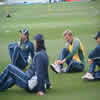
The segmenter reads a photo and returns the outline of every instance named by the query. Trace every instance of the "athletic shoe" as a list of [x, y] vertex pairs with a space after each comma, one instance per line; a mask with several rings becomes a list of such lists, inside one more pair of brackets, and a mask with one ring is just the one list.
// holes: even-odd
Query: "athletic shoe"
[[66, 73], [66, 68], [62, 68], [61, 71], [61, 72]]
[[55, 66], [55, 64], [51, 64], [50, 66], [53, 71], [57, 73], [61, 73], [61, 66], [56, 64]]
[[94, 78], [92, 74], [90, 73], [86, 73], [83, 77], [82, 75], [82, 79], [85, 80], [94, 80]]

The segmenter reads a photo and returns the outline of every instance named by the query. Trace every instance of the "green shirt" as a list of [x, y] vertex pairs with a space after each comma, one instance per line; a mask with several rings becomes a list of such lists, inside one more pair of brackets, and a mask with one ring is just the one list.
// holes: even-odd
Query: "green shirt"
[[68, 49], [70, 53], [69, 54], [66, 58], [66, 60], [70, 58], [72, 58], [77, 61], [78, 61], [85, 66], [84, 55], [85, 55], [82, 43], [81, 42], [79, 39], [75, 38], [73, 41], [73, 43], [68, 45]]

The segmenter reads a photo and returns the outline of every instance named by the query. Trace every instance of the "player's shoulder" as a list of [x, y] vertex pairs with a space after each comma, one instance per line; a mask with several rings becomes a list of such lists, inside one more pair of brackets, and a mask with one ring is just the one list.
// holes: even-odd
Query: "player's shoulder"
[[74, 42], [80, 42], [80, 39], [75, 37], [74, 40]]
[[100, 52], [100, 45], [97, 45], [95, 49], [99, 50]]
[[35, 58], [42, 58], [42, 56], [41, 52], [37, 52], [35, 55]]
[[30, 46], [35, 45], [29, 40], [28, 39], [28, 43]]
[[28, 43], [32, 44], [33, 43], [29, 40], [28, 39]]
[[42, 56], [46, 54], [46, 51], [44, 50], [39, 50], [41, 51], [37, 52], [37, 56]]

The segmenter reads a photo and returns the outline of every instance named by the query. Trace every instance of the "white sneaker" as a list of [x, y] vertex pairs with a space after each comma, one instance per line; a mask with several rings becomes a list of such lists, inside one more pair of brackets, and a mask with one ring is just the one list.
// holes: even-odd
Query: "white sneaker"
[[86, 80], [84, 79], [89, 80], [94, 80], [94, 78], [92, 74], [90, 73], [86, 73], [83, 77], [82, 75], [82, 79], [83, 79]]
[[66, 73], [66, 68], [62, 68], [61, 71], [61, 72]]
[[55, 64], [51, 64], [50, 66], [53, 71], [57, 73], [61, 73], [61, 66], [56, 64], [55, 66]]

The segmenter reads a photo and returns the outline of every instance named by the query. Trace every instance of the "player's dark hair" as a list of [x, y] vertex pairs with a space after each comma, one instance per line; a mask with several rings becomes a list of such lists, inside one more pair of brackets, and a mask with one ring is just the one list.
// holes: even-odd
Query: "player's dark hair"
[[38, 52], [43, 49], [44, 50], [46, 50], [45, 43], [45, 41], [43, 40], [39, 40], [38, 42], [37, 40], [37, 45], [36, 52]]
[[25, 35], [27, 36], [27, 40], [29, 40], [29, 35]]

